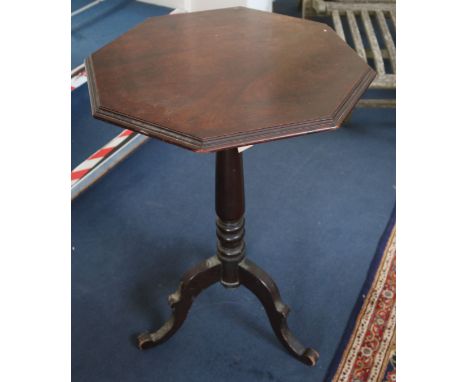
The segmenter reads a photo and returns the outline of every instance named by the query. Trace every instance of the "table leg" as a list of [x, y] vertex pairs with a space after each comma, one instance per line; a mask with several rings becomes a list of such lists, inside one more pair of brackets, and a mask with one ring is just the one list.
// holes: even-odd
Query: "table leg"
[[172, 316], [163, 326], [156, 331], [149, 333], [143, 333], [138, 336], [138, 346], [142, 349], [153, 347], [166, 341], [181, 327], [187, 316], [189, 310], [195, 298], [202, 290], [219, 281], [221, 272], [221, 264], [217, 257], [213, 256], [190, 270], [184, 275], [177, 291], [168, 297], [168, 302], [172, 309]]
[[272, 279], [268, 274], [255, 264], [247, 259], [244, 259], [239, 265], [240, 282], [254, 294], [256, 295], [263, 305], [268, 316], [271, 325], [276, 336], [286, 349], [296, 358], [308, 365], [315, 366], [319, 356], [318, 352], [311, 348], [305, 348], [295, 337], [288, 328], [287, 321], [287, 316], [289, 312], [289, 307], [282, 302], [278, 288]]

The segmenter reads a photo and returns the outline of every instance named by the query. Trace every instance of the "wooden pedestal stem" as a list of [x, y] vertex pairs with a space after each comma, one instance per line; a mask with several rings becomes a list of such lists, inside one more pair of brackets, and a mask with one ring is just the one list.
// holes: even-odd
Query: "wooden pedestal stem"
[[141, 349], [153, 347], [166, 341], [181, 327], [195, 298], [202, 290], [219, 281], [226, 287], [237, 287], [242, 285], [255, 294], [264, 307], [275, 335], [289, 353], [302, 362], [308, 365], [315, 365], [319, 356], [315, 349], [305, 347], [296, 339], [287, 326], [287, 316], [290, 310], [282, 301], [277, 287], [269, 275], [252, 262], [245, 258], [244, 227], [244, 216], [245, 208], [242, 154], [236, 149], [227, 149], [216, 153], [216, 200], [217, 254], [191, 269], [183, 276], [178, 290], [169, 296], [169, 304], [172, 309], [172, 315], [169, 320], [156, 331], [141, 334], [138, 338], [138, 344]]

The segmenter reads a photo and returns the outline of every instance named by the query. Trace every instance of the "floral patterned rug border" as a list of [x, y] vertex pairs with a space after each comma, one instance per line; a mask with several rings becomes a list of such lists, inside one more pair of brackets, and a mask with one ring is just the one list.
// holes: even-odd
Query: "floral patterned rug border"
[[340, 345], [328, 373], [326, 380], [334, 382], [396, 382], [396, 348], [395, 344], [396, 298], [396, 240], [395, 211], [393, 211], [392, 216], [380, 241], [376, 255], [370, 267], [367, 279], [351, 316]]

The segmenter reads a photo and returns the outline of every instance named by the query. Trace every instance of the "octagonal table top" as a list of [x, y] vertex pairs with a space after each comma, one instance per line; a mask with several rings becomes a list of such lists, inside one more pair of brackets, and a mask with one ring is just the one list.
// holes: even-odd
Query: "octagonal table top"
[[155, 17], [149, 19], [94, 53], [86, 60], [93, 115], [117, 125], [196, 151], [207, 152], [253, 144], [309, 133], [337, 128], [350, 112], [376, 74], [328, 25], [276, 14], [239, 7], [210, 11]]

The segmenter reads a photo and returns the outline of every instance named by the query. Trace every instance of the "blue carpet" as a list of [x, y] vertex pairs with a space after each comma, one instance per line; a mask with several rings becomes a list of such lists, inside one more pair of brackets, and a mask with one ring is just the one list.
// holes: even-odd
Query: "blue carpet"
[[72, 12], [76, 11], [81, 8], [87, 5], [92, 3], [95, 0], [72, 0], [71, 3], [71, 10]]
[[177, 288], [179, 278], [186, 269], [214, 253], [215, 245], [214, 206], [214, 155], [194, 153], [154, 140], [146, 144], [75, 201], [72, 206], [72, 378], [73, 382], [114, 381], [289, 381], [323, 381], [364, 281], [380, 237], [390, 216], [395, 200], [395, 110], [356, 110], [347, 126], [334, 132], [321, 133], [259, 145], [245, 152], [247, 255], [275, 279], [285, 301], [292, 309], [289, 318], [290, 328], [305, 345], [315, 347], [322, 355], [316, 368], [309, 368], [289, 356], [275, 338], [261, 304], [244, 288], [227, 290], [218, 285], [203, 292], [195, 302], [184, 326], [171, 340], [159, 347], [143, 352], [136, 348], [135, 335], [141, 331], [158, 327], [170, 315], [166, 297]]
[[74, 168], [120, 133], [122, 129], [111, 124], [94, 119], [91, 114], [91, 109], [88, 89], [88, 85], [84, 84], [72, 92], [71, 99], [71, 108], [72, 112], [71, 125], [71, 168]]
[[[100, 48], [147, 18], [153, 16], [168, 14], [172, 9], [126, 0], [107, 0], [72, 18], [72, 68], [80, 65], [89, 54]], [[93, 119], [91, 115], [90, 103], [87, 85], [83, 85], [72, 92], [71, 97], [72, 120], [71, 165], [72, 169], [83, 161], [121, 132], [121, 129], [109, 124]], [[92, 2], [91, 0], [72, 0], [72, 10], [76, 10]]]
[[[129, 0], [107, 0], [99, 4], [72, 18], [72, 28], [71, 35], [72, 55], [71, 59], [72, 69], [82, 64], [87, 56], [113, 40], [149, 17], [168, 14], [172, 9], [157, 6]], [[88, 3], [82, 1], [75, 4], [72, 0], [72, 9], [75, 10]]]
[[289, 16], [301, 18], [302, 16], [302, 5], [300, 4], [300, 0], [275, 0], [272, 5], [273, 11], [275, 13], [287, 15]]

